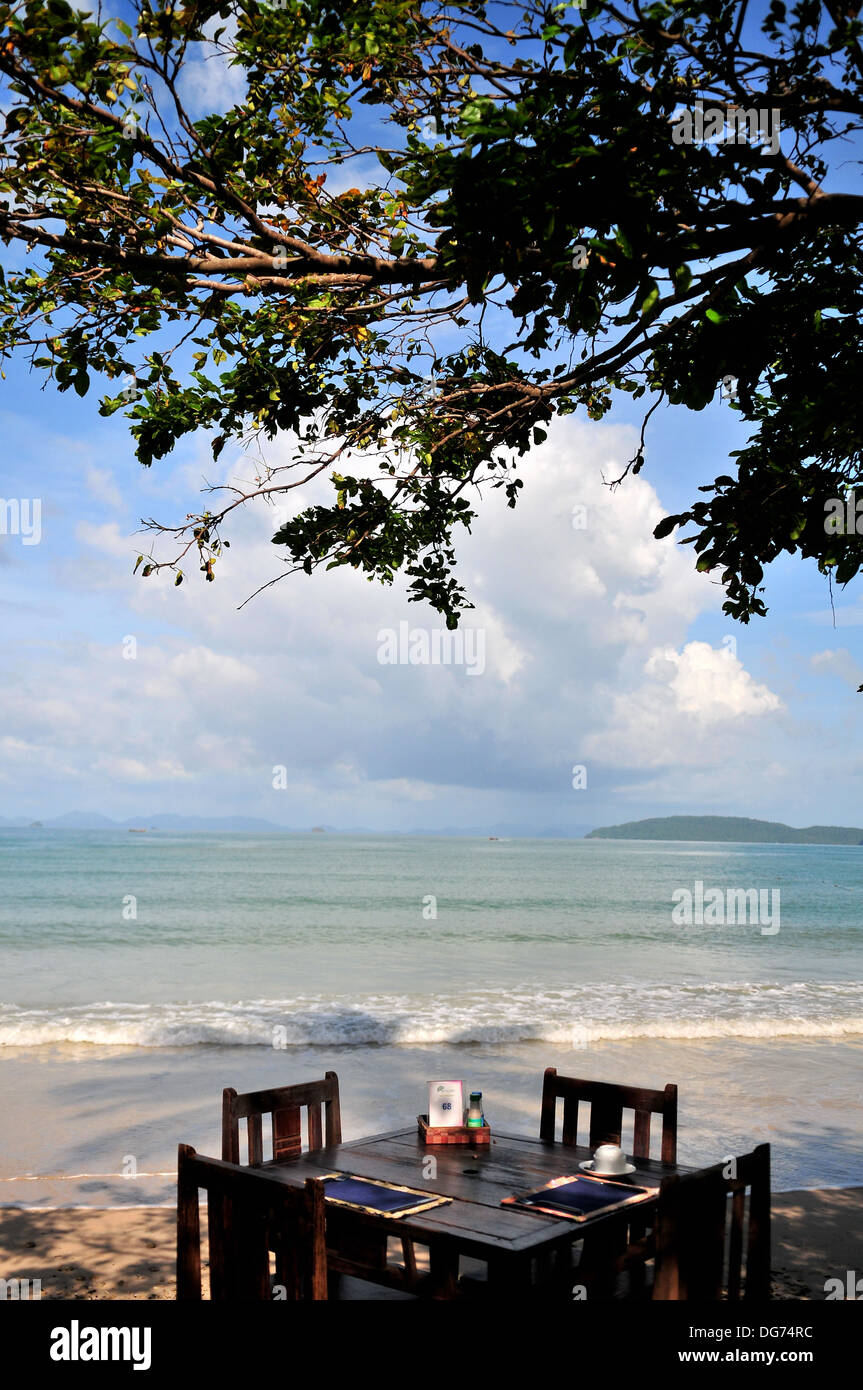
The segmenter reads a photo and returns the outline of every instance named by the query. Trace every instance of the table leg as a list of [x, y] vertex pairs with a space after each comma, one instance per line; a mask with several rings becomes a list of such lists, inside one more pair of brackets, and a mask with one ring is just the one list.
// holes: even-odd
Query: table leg
[[453, 1300], [457, 1293], [459, 1264], [458, 1249], [450, 1242], [429, 1241], [429, 1258], [430, 1272], [428, 1289], [431, 1298], [438, 1300]]
[[523, 1299], [531, 1297], [535, 1292], [533, 1277], [531, 1256], [511, 1254], [489, 1259], [488, 1266], [488, 1292], [492, 1299], [499, 1298], [516, 1297]]
[[615, 1262], [626, 1246], [627, 1228], [625, 1224], [611, 1221], [585, 1233], [582, 1259], [575, 1272], [574, 1282], [585, 1285], [587, 1300], [609, 1299], [613, 1297], [616, 1278]]

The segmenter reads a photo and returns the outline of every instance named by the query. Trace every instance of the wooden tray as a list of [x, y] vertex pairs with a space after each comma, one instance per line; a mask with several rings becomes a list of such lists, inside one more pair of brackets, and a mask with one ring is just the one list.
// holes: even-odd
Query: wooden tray
[[488, 1123], [484, 1118], [482, 1127], [455, 1126], [437, 1127], [429, 1126], [427, 1115], [419, 1115], [417, 1119], [419, 1136], [424, 1143], [431, 1145], [455, 1145], [480, 1146], [489, 1144], [491, 1131]]

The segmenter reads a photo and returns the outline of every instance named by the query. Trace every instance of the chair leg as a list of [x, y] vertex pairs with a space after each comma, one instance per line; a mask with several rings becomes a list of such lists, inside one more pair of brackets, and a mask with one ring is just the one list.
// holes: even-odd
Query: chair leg
[[402, 1237], [401, 1244], [406, 1277], [409, 1286], [413, 1286], [416, 1282], [417, 1278], [417, 1269], [415, 1252], [413, 1243], [408, 1237]]

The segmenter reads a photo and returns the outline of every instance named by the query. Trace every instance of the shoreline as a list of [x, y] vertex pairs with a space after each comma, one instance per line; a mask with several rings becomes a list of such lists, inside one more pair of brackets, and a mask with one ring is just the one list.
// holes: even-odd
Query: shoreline
[[[532, 1138], [537, 1131], [543, 1067], [555, 1066], [561, 1074], [658, 1087], [675, 1080], [680, 1084], [680, 1157], [693, 1167], [707, 1167], [729, 1154], [748, 1152], [758, 1142], [770, 1142], [773, 1188], [778, 1192], [850, 1187], [863, 1182], [863, 1121], [857, 1083], [863, 1063], [863, 1042], [776, 1042], [756, 1048], [738, 1039], [724, 1043], [617, 1043], [578, 1048], [511, 1044], [416, 1048], [303, 1048], [289, 1056], [277, 1049], [210, 1047], [93, 1056], [90, 1048], [67, 1055], [4, 1056], [0, 1092], [8, 1127], [0, 1151], [0, 1203], [39, 1208], [68, 1205], [165, 1204], [176, 1198], [176, 1142], [186, 1139], [201, 1153], [221, 1153], [221, 1094], [227, 1084], [244, 1093], [335, 1070], [339, 1076], [344, 1141], [401, 1128], [416, 1113], [429, 1076], [449, 1075], [480, 1083], [496, 1130]], [[82, 1108], [96, 1105], [96, 1122], [82, 1126]]]

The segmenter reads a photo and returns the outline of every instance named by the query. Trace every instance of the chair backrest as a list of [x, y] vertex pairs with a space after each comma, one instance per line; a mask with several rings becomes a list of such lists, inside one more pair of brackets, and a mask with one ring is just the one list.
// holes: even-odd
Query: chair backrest
[[279, 1249], [279, 1281], [285, 1285], [279, 1296], [289, 1300], [327, 1300], [324, 1186], [320, 1180], [307, 1179], [303, 1187], [289, 1186], [271, 1173], [265, 1176], [250, 1169], [196, 1154], [194, 1148], [181, 1144], [178, 1153], [177, 1246], [177, 1300], [197, 1301], [202, 1298], [199, 1188], [207, 1191], [210, 1285], [210, 1296], [213, 1301], [268, 1301], [273, 1297], [270, 1281], [270, 1250]]
[[666, 1300], [725, 1299], [729, 1301], [764, 1301], [770, 1298], [770, 1145], [762, 1143], [751, 1152], [699, 1172], [665, 1179], [661, 1186], [655, 1226], [655, 1266], [653, 1298]]
[[[654, 1114], [660, 1114], [662, 1121], [660, 1158], [663, 1162], [675, 1163], [677, 1156], [677, 1087], [671, 1083], [661, 1090], [639, 1088], [557, 1075], [556, 1068], [547, 1068], [544, 1074], [539, 1138], [546, 1142], [554, 1142], [556, 1135], [557, 1099], [563, 1097], [563, 1122], [562, 1143], [578, 1145], [579, 1105], [591, 1105], [587, 1142], [591, 1148], [606, 1142], [621, 1145], [634, 1160], [650, 1158], [651, 1119]], [[623, 1142], [623, 1110], [634, 1112], [632, 1142]]]
[[[236, 1164], [241, 1164], [240, 1119], [247, 1121], [247, 1161], [250, 1166], [260, 1166], [264, 1161], [263, 1115], [272, 1116], [272, 1137], [269, 1161], [281, 1162], [299, 1156], [303, 1150], [302, 1114], [305, 1109], [307, 1119], [306, 1132], [307, 1148], [312, 1150], [341, 1143], [339, 1088], [337, 1073], [328, 1071], [322, 1080], [242, 1094], [231, 1088], [223, 1090], [222, 1160]], [[322, 1127], [321, 1106], [324, 1110], [324, 1122]]]

